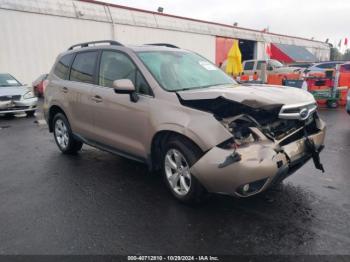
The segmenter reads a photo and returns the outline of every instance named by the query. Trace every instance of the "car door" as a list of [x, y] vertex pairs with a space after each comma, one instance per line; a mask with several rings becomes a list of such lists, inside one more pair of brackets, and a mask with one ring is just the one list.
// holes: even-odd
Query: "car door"
[[263, 63], [264, 64], [266, 64], [266, 61], [264, 60], [259, 60], [258, 62], [257, 60], [256, 67], [255, 71], [260, 78], [261, 76], [261, 72]]
[[93, 103], [91, 96], [95, 81], [95, 70], [97, 63], [98, 51], [85, 51], [83, 52], [78, 52], [75, 57], [71, 67], [69, 81], [65, 81], [64, 92], [67, 92], [66, 98], [67, 98], [69, 118], [70, 124], [73, 132], [85, 138], [91, 138], [93, 133], [93, 120], [91, 112], [91, 106]]
[[[153, 99], [149, 86], [141, 73], [133, 62], [125, 53], [105, 50], [101, 53], [98, 74], [98, 85], [93, 88], [92, 93], [92, 98], [95, 102], [92, 108], [94, 127], [94, 137], [98, 143], [123, 153], [144, 159], [147, 157], [146, 146], [149, 141], [149, 105]], [[114, 80], [130, 79], [135, 86], [139, 99], [136, 103], [130, 100], [130, 94], [116, 94], [112, 86]]]

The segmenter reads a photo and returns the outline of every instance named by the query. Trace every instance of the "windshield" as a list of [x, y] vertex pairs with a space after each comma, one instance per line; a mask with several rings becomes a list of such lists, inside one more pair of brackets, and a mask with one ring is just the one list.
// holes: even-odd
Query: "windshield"
[[163, 88], [168, 91], [174, 91], [187, 90], [227, 84], [235, 84], [236, 82], [213, 64], [202, 57], [194, 53], [177, 51], [148, 51], [146, 52], [139, 52], [138, 55], [149, 70]]
[[21, 84], [13, 77], [9, 74], [0, 74], [0, 87], [11, 86], [21, 86]]
[[269, 59], [269, 63], [272, 67], [277, 68], [283, 67], [283, 64], [276, 60], [271, 59], [270, 61]]

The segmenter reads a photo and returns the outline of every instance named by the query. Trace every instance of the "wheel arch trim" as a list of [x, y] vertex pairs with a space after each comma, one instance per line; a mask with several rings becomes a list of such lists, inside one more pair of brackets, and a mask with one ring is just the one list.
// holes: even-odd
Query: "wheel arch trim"
[[201, 146], [201, 144], [195, 136], [187, 135], [187, 133], [185, 133], [181, 132], [181, 126], [178, 126], [178, 128], [166, 129], [161, 129], [156, 132], [153, 136], [151, 141], [150, 150], [149, 156], [147, 161], [150, 168], [150, 170], [159, 170], [160, 168], [160, 164], [158, 160], [161, 154], [161, 148], [164, 144], [167, 140], [168, 142], [170, 137], [175, 137], [177, 136], [189, 141], [190, 142], [203, 152], [207, 151], [205, 147]]
[[63, 113], [69, 122], [67, 115], [64, 111], [60, 105], [54, 104], [55, 105], [51, 105], [48, 111], [47, 121], [50, 133], [51, 132], [53, 132], [53, 121], [52, 123], [54, 116], [58, 113]]

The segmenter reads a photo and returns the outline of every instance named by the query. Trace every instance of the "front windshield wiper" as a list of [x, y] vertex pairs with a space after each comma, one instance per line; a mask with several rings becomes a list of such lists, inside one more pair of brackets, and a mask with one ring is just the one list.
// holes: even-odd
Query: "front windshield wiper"
[[207, 88], [217, 86], [224, 85], [226, 85], [222, 83], [220, 84], [215, 84], [209, 85], [201, 86], [198, 88]]
[[191, 87], [183, 88], [174, 90], [170, 90], [174, 92], [182, 91], [185, 91], [197, 89], [203, 88], [200, 86], [198, 87]]
[[181, 88], [183, 89], [178, 89], [174, 90], [175, 92], [180, 91], [186, 91], [196, 89], [198, 88]]
[[179, 91], [185, 91], [197, 89], [201, 89], [213, 87], [222, 85], [226, 85], [237, 84], [235, 83], [222, 83], [220, 84], [214, 84], [202, 86], [195, 87], [185, 88], [173, 90], [176, 92]]

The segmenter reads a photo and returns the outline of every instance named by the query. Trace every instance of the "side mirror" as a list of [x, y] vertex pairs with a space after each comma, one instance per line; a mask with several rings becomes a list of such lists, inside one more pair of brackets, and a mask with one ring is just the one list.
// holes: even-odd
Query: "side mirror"
[[130, 94], [130, 100], [133, 102], [137, 102], [139, 99], [138, 95], [137, 95], [135, 87], [133, 83], [130, 79], [121, 79], [117, 80], [114, 80], [113, 82], [113, 86], [115, 93], [126, 94]]
[[127, 94], [131, 93], [135, 91], [135, 87], [131, 80], [127, 79], [121, 79], [117, 80], [114, 80], [113, 83], [113, 87], [116, 93], [120, 93]]

